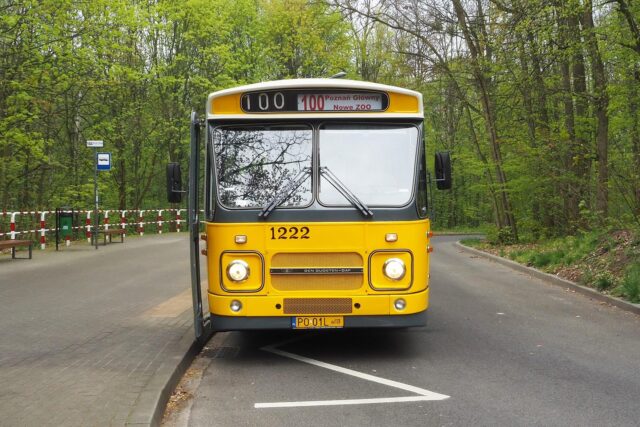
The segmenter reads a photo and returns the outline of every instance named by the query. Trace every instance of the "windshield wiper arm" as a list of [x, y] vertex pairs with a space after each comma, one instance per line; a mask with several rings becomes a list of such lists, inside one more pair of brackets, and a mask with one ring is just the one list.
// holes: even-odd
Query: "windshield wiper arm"
[[293, 193], [296, 190], [302, 185], [311, 174], [311, 167], [304, 167], [283, 190], [270, 201], [262, 210], [257, 217], [266, 219], [270, 213], [277, 207], [286, 201]]
[[354, 194], [326, 167], [320, 167], [320, 175], [326, 178], [329, 183], [342, 195], [355, 207], [366, 217], [373, 217], [373, 212]]

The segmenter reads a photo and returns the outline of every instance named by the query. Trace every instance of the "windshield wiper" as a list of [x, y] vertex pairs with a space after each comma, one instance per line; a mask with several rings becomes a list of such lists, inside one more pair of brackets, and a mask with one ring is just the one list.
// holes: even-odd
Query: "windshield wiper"
[[373, 212], [354, 194], [350, 190], [326, 167], [319, 167], [320, 175], [326, 178], [329, 183], [342, 195], [355, 207], [366, 217], [373, 217]]
[[270, 201], [262, 210], [257, 217], [265, 219], [277, 207], [289, 199], [295, 190], [297, 190], [306, 180], [311, 174], [311, 167], [304, 167], [283, 190]]

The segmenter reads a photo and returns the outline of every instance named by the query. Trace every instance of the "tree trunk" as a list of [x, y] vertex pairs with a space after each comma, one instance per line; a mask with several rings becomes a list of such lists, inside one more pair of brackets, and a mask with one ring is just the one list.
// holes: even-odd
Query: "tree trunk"
[[[528, 135], [530, 147], [534, 149], [538, 147], [537, 134], [537, 125], [536, 114], [534, 108], [534, 102], [532, 98], [533, 92], [533, 88], [531, 82], [529, 64], [529, 55], [525, 47], [525, 43], [522, 38], [521, 34], [517, 34], [517, 43], [520, 60], [521, 71], [522, 77], [519, 81], [521, 93], [525, 110]], [[530, 201], [531, 203], [531, 210], [534, 220], [539, 221], [541, 214], [540, 198], [536, 197], [532, 197]], [[539, 168], [541, 166], [535, 166]]]
[[630, 94], [629, 111], [631, 118], [631, 136], [632, 146], [633, 168], [631, 176], [631, 183], [634, 195], [634, 215], [640, 218], [640, 139], [639, 106], [638, 108], [639, 98], [638, 87], [640, 87], [640, 68], [636, 65], [633, 74], [633, 79], [630, 85]]
[[510, 230], [515, 240], [517, 240], [517, 227], [507, 189], [507, 178], [503, 168], [503, 163], [495, 116], [495, 110], [491, 94], [492, 83], [484, 71], [481, 62], [490, 63], [493, 58], [481, 56], [490, 53], [490, 49], [486, 46], [484, 53], [478, 44], [471, 29], [467, 24], [466, 13], [460, 0], [452, 0], [456, 15], [471, 55], [472, 72], [480, 100], [486, 129], [489, 139], [496, 177], [500, 204], [498, 206], [499, 210], [498, 214], [504, 218], [503, 222]]
[[[526, 37], [529, 48], [528, 54], [532, 62], [532, 87], [536, 104], [535, 106], [536, 114], [536, 122], [540, 138], [543, 144], [542, 148], [540, 152], [544, 154], [549, 154], [549, 152], [555, 152], [554, 146], [554, 142], [551, 137], [549, 114], [547, 100], [547, 91], [545, 82], [542, 76], [542, 62], [540, 52], [538, 46], [532, 33], [528, 31]], [[552, 205], [545, 196], [541, 202], [541, 219], [546, 229], [549, 230], [557, 228], [558, 224], [558, 219], [553, 213]], [[561, 194], [557, 181], [556, 181], [551, 191]], [[550, 156], [544, 156], [543, 161], [553, 162]]]
[[[560, 70], [562, 78], [562, 96], [564, 111], [564, 124], [569, 139], [567, 148], [564, 152], [564, 169], [568, 172], [564, 178], [563, 192], [564, 206], [566, 214], [566, 219], [570, 229], [575, 228], [579, 217], [579, 204], [581, 197], [578, 183], [579, 179], [576, 165], [578, 161], [577, 157], [581, 155], [579, 148], [581, 145], [576, 134], [576, 120], [572, 81], [571, 64], [570, 58], [576, 58], [570, 53], [571, 27], [568, 17], [563, 13], [562, 6], [556, 5], [556, 9], [558, 17], [558, 36], [560, 48], [565, 52], [560, 57]], [[574, 76], [577, 74], [574, 68]]]
[[607, 89], [607, 81], [604, 66], [595, 34], [595, 30], [593, 18], [593, 9], [591, 0], [585, 0], [585, 9], [581, 20], [585, 35], [586, 43], [590, 58], [592, 76], [594, 85], [594, 98], [595, 114], [597, 122], [596, 136], [597, 171], [596, 194], [596, 209], [602, 219], [608, 218], [608, 190], [609, 178], [608, 155], [608, 129], [609, 125], [608, 110], [609, 101]]
[[496, 186], [490, 170], [490, 166], [488, 161], [481, 149], [475, 129], [470, 109], [466, 104], [465, 109], [469, 124], [469, 128], [477, 155], [483, 165], [483, 173], [487, 182], [489, 193], [491, 196], [493, 212], [494, 212], [494, 221], [497, 229], [502, 229], [505, 225], [503, 221], [503, 215], [501, 215], [499, 206], [500, 202], [495, 190]]
[[588, 190], [592, 152], [589, 142], [590, 128], [589, 124], [588, 99], [585, 61], [580, 40], [581, 32], [577, 15], [572, 11], [567, 18], [568, 30], [579, 43], [572, 45], [572, 69], [573, 91], [575, 102], [575, 113], [577, 121], [575, 129], [575, 140], [571, 152], [572, 169], [574, 173], [574, 182], [573, 188], [576, 218], [579, 219], [579, 206], [582, 201], [590, 207], [590, 202]]

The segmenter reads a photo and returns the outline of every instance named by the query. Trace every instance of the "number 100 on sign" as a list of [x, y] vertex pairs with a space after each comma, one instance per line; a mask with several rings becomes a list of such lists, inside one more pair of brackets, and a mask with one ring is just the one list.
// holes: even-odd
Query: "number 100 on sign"
[[297, 99], [297, 111], [380, 111], [382, 108], [382, 95], [378, 94], [370, 93], [352, 94], [348, 93], [332, 94], [317, 94], [310, 93], [306, 94], [298, 94]]

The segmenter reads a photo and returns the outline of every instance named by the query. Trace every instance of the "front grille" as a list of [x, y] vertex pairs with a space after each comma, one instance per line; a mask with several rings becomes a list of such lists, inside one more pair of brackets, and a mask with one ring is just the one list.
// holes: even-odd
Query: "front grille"
[[361, 254], [350, 252], [342, 253], [279, 253], [274, 255], [271, 260], [271, 269], [300, 269], [304, 268], [317, 269], [316, 273], [322, 273], [322, 268], [350, 268], [357, 272], [343, 273], [303, 274], [305, 273], [289, 274], [283, 273], [271, 275], [271, 286], [277, 291], [317, 291], [326, 290], [330, 291], [353, 290], [359, 289], [363, 284], [363, 262]]
[[294, 315], [299, 314], [347, 314], [352, 313], [352, 298], [284, 298], [284, 314]]

